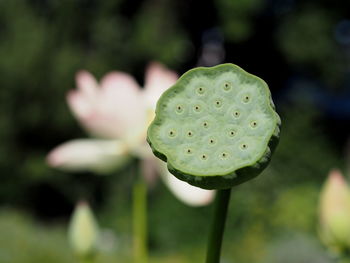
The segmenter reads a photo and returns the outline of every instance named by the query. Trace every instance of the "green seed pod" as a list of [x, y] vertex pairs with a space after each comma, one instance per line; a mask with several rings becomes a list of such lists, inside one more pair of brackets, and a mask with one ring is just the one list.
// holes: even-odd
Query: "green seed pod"
[[148, 130], [147, 140], [156, 156], [167, 162], [169, 171], [180, 179], [196, 186], [207, 189], [225, 189], [244, 182], [258, 175], [267, 165], [278, 142], [281, 122], [273, 104], [268, 86], [263, 80], [246, 72], [238, 66], [231, 64], [223, 64], [214, 67], [193, 69], [185, 73], [177, 82], [162, 95], [157, 104], [156, 115]]

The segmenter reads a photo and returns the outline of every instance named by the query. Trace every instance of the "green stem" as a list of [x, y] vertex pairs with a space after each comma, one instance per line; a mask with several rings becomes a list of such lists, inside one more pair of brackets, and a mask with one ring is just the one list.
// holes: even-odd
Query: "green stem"
[[220, 254], [225, 225], [226, 220], [229, 201], [230, 200], [231, 188], [230, 189], [218, 190], [216, 194], [214, 205], [214, 217], [212, 223], [207, 250], [207, 256], [206, 263], [220, 263]]
[[133, 246], [134, 260], [135, 263], [147, 263], [148, 261], [147, 233], [147, 186], [143, 176], [140, 173], [140, 166], [138, 160], [137, 165], [138, 172], [136, 180], [133, 187], [133, 226], [134, 242]]

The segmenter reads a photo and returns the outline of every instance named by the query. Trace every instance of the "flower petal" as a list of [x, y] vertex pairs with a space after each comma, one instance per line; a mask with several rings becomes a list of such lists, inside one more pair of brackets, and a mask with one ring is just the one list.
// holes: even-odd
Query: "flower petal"
[[128, 158], [126, 145], [120, 141], [114, 140], [81, 139], [69, 141], [57, 147], [48, 154], [47, 159], [47, 163], [52, 167], [59, 169], [71, 171], [92, 171], [102, 173], [108, 172], [125, 163]]
[[140, 129], [144, 132], [146, 124], [146, 113], [143, 99], [141, 95], [141, 91], [135, 80], [127, 74], [119, 72], [111, 72], [104, 77], [101, 82], [101, 94], [99, 108], [100, 114], [107, 117], [107, 119], [115, 125], [115, 135], [119, 137], [133, 137], [132, 133], [139, 133]]
[[161, 175], [164, 182], [168, 187], [173, 194], [181, 201], [190, 206], [204, 206], [210, 204], [213, 199], [215, 195], [215, 190], [207, 190], [196, 187], [178, 179], [173, 175], [168, 172]]
[[83, 122], [84, 119], [88, 118], [91, 113], [92, 113], [94, 109], [93, 107], [94, 105], [81, 94], [81, 92], [74, 90], [71, 91], [67, 93], [67, 102], [69, 107], [73, 114], [79, 121]]
[[87, 71], [83, 70], [80, 71], [76, 73], [76, 83], [79, 91], [83, 93], [82, 94], [88, 98], [93, 98], [95, 97], [98, 91], [98, 84], [96, 80], [92, 74]]
[[162, 93], [174, 84], [178, 80], [178, 76], [175, 72], [171, 71], [161, 64], [157, 62], [153, 62], [149, 64], [149, 65], [146, 71], [145, 78], [145, 86], [144, 93], [145, 99], [147, 103], [147, 106], [154, 110], [155, 110], [156, 104], [158, 100]]

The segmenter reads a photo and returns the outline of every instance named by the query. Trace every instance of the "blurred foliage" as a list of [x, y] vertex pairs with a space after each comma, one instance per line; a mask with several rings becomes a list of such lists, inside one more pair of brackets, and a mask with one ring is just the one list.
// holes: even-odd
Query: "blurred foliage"
[[277, 37], [281, 49], [284, 53], [287, 60], [295, 66], [300, 68], [304, 71], [309, 72], [318, 77], [333, 88], [339, 88], [344, 80], [348, 61], [343, 49], [334, 36], [336, 24], [339, 20], [339, 14], [337, 14], [331, 9], [322, 8], [322, 6], [306, 4], [301, 7], [298, 11], [288, 14], [279, 26]]
[[[9, 210], [0, 210], [0, 262], [5, 263], [32, 263], [36, 262], [59, 263], [74, 263], [79, 261], [74, 256], [68, 245], [66, 233], [66, 230], [56, 225], [44, 225], [36, 223], [27, 215]], [[95, 262], [100, 263], [121, 262], [126, 263], [134, 261], [130, 257], [131, 253], [129, 249], [123, 244], [124, 240], [119, 236], [115, 236], [113, 231], [104, 229], [100, 241], [99, 251], [95, 256]], [[162, 253], [153, 255], [150, 260], [155, 263], [182, 263], [199, 262], [199, 257], [202, 262], [202, 249], [197, 249], [192, 246], [191, 250], [183, 251], [184, 256], [177, 252], [176, 254], [172, 253], [166, 254]]]
[[176, 12], [172, 11], [176, 9], [176, 1], [166, 0], [148, 0], [143, 3], [143, 5], [135, 18], [135, 30], [134, 34], [135, 54], [143, 57], [147, 60], [151, 59], [155, 59], [159, 61], [164, 62], [170, 66], [174, 66], [180, 62], [184, 62], [185, 58], [188, 56], [191, 49], [191, 45], [187, 39], [184, 30], [179, 25], [176, 18]]
[[39, 226], [33, 223], [31, 219], [24, 215], [5, 210], [0, 212], [0, 262], [6, 263], [25, 262], [31, 263], [38, 262], [49, 262], [53, 263], [64, 262], [74, 262], [74, 258], [70, 252], [66, 241], [65, 232], [58, 228], [39, 227]]
[[236, 1], [228, 0], [215, 0], [219, 14], [223, 24], [223, 29], [226, 35], [228, 40], [234, 42], [239, 42], [244, 41], [250, 37], [254, 32], [254, 20], [257, 16], [258, 12], [264, 7], [264, 0], [234, 0]]
[[271, 213], [276, 216], [271, 218], [271, 222], [274, 226], [287, 230], [285, 231], [306, 232], [313, 233], [315, 230], [315, 224], [318, 220], [318, 216], [317, 212], [319, 189], [313, 185], [305, 185], [307, 184], [293, 187], [285, 191], [280, 195], [278, 200], [273, 205]]
[[329, 255], [326, 254], [324, 250], [320, 245], [317, 240], [310, 236], [304, 234], [296, 233], [288, 233], [290, 234], [281, 237], [274, 242], [269, 250], [268, 255], [265, 262], [268, 263], [272, 262], [277, 263], [295, 263], [293, 262], [304, 263], [316, 262], [319, 263], [329, 263], [334, 262]]
[[[237, 188], [234, 192], [227, 224], [227, 230], [223, 250], [223, 262], [259, 263], [302, 262], [312, 262], [325, 263], [332, 262], [313, 234], [314, 228], [310, 226], [310, 221], [314, 220], [314, 213], [316, 209], [316, 200], [307, 187], [288, 191], [282, 195], [279, 201], [275, 203], [267, 203], [261, 200], [262, 194], [257, 196], [251, 194], [255, 187], [253, 183], [241, 189]], [[204, 260], [207, 227], [210, 216], [211, 208], [188, 208], [168, 193], [165, 187], [160, 185], [150, 193], [151, 227], [151, 262], [180, 263], [200, 262]], [[54, 224], [47, 225], [35, 223], [30, 217], [7, 210], [1, 210], [0, 215], [0, 261], [5, 263], [28, 262], [40, 262], [44, 260], [49, 263], [62, 262], [77, 262], [67, 243], [67, 229]], [[96, 263], [113, 262], [116, 258], [122, 262], [132, 262], [130, 258], [131, 230], [127, 226], [130, 221], [130, 214], [121, 212], [126, 210], [124, 206], [128, 200], [117, 199], [119, 206], [117, 210], [105, 210], [100, 218], [102, 232], [106, 233], [100, 239], [99, 251], [96, 259]], [[297, 212], [303, 215], [295, 223], [290, 217], [284, 219], [288, 205], [296, 207], [308, 201], [311, 205]], [[295, 194], [305, 196], [304, 200]], [[187, 218], [180, 220], [179, 215]], [[275, 217], [283, 219], [271, 220]], [[161, 195], [163, 198], [154, 198]]]

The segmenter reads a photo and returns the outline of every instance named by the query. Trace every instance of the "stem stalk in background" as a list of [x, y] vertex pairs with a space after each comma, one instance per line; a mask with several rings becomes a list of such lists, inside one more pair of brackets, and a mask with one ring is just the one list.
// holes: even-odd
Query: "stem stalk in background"
[[136, 180], [133, 187], [133, 238], [134, 238], [133, 242], [134, 263], [148, 263], [148, 248], [147, 241], [148, 237], [147, 228], [147, 185], [144, 178], [141, 173], [140, 161], [138, 160], [136, 163], [137, 168]]
[[227, 214], [229, 201], [230, 200], [231, 188], [228, 189], [218, 190], [216, 194], [214, 205], [214, 217], [212, 223], [207, 250], [207, 256], [206, 263], [220, 263], [220, 258], [221, 248], [224, 231]]

